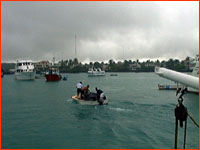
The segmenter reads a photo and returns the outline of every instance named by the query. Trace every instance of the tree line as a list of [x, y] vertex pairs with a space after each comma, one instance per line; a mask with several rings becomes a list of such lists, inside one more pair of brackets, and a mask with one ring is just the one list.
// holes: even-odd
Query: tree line
[[[63, 73], [76, 73], [87, 72], [89, 68], [101, 68], [101, 69], [106, 71], [107, 72], [154, 72], [155, 65], [156, 66], [164, 67], [166, 68], [181, 72], [187, 72], [191, 71], [189, 57], [188, 57], [184, 60], [173, 59], [171, 58], [165, 62], [165, 60], [161, 61], [157, 60], [156, 61], [148, 60], [142, 62], [139, 59], [135, 60], [113, 61], [115, 60], [111, 59], [107, 62], [100, 62], [96, 61], [96, 62], [83, 63], [79, 62], [77, 58], [67, 60], [63, 60], [59, 61], [56, 65], [60, 72]], [[1, 66], [1, 71], [5, 73], [6, 74], [10, 74], [14, 72], [9, 71], [15, 69], [15, 64], [13, 63], [2, 63]], [[49, 67], [43, 68], [37, 68], [37, 65], [35, 65], [35, 68], [37, 72], [46, 71], [50, 68]]]
[[147, 61], [140, 62], [139, 60], [140, 59], [134, 60], [115, 61], [111, 59], [106, 63], [104, 62], [91, 62], [83, 64], [80, 62], [79, 62], [77, 58], [73, 59], [66, 60], [62, 60], [58, 63], [60, 63], [59, 71], [63, 73], [72, 73], [87, 72], [89, 68], [100, 68], [106, 71], [107, 72], [154, 72], [155, 65], [156, 66], [158, 66], [163, 67], [181, 72], [187, 72], [191, 71], [190, 66], [189, 58], [188, 56], [185, 60], [181, 60], [175, 59], [170, 58], [168, 61], [163, 60], [163, 61], [156, 60], [156, 61], [147, 60]]

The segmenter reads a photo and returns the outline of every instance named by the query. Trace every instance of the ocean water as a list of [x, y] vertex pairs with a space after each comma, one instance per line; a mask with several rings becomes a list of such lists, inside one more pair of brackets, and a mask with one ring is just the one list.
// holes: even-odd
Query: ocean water
[[[46, 82], [45, 79], [38, 79], [34, 81], [19, 81], [15, 80], [13, 75], [5, 75], [1, 80], [1, 143], [3, 149], [70, 149], [78, 148], [87, 149], [91, 148], [108, 149], [116, 148], [133, 149], [170, 149], [174, 148], [174, 128], [175, 124], [174, 109], [177, 103], [177, 98], [174, 91], [158, 91], [157, 84], [168, 84], [173, 82], [159, 77], [153, 73], [118, 73], [118, 76], [110, 76], [108, 72], [105, 77], [89, 77], [84, 73], [78, 74], [68, 74], [68, 80], [57, 82]], [[102, 106], [91, 106], [81, 105], [73, 102], [71, 96], [76, 94], [76, 85], [80, 80], [85, 85], [90, 84], [90, 91], [95, 91], [95, 87], [102, 89], [105, 93], [109, 100], [109, 104]], [[190, 119], [188, 119], [186, 148], [199, 149], [199, 130]], [[199, 95], [187, 94], [184, 97], [184, 104], [188, 109], [189, 112], [198, 123], [199, 121]], [[178, 148], [182, 148], [183, 144], [183, 129], [179, 128]]]

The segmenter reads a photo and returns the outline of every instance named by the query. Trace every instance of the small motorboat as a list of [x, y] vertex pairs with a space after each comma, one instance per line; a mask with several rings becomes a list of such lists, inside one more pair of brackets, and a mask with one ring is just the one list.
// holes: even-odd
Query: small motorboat
[[118, 74], [114, 73], [112, 74], [109, 75], [111, 76], [118, 76]]
[[63, 80], [66, 81], [67, 79], [67, 77], [63, 77]]
[[[78, 98], [78, 96], [76, 95], [71, 97], [73, 98], [72, 99], [76, 102], [82, 105], [100, 105], [100, 104], [96, 98], [96, 100], [90, 99], [92, 100], [86, 100]], [[108, 103], [108, 99], [106, 98], [103, 103], [103, 105], [107, 105]]]

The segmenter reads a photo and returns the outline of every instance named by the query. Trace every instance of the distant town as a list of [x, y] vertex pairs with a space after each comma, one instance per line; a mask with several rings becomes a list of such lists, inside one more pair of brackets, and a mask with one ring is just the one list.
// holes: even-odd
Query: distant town
[[[161, 61], [157, 60], [155, 61], [149, 60], [141, 62], [139, 59], [135, 60], [129, 60], [119, 61], [109, 60], [107, 63], [103, 62], [93, 62], [82, 64], [77, 58], [66, 60], [62, 60], [57, 63], [53, 63], [49, 61], [45, 60], [37, 62], [34, 63], [36, 73], [40, 73], [48, 71], [48, 70], [52, 65], [53, 64], [53, 67], [58, 68], [61, 73], [82, 73], [87, 72], [89, 68], [101, 68], [101, 69], [106, 71], [107, 72], [154, 72], [155, 65], [156, 66], [164, 67], [166, 68], [181, 72], [188, 72], [192, 71], [192, 70], [199, 58], [198, 54], [195, 58], [187, 57], [183, 60], [180, 60], [171, 58], [167, 61]], [[13, 74], [15, 70], [15, 64], [13, 63], [1, 63], [1, 71], [5, 74]]]

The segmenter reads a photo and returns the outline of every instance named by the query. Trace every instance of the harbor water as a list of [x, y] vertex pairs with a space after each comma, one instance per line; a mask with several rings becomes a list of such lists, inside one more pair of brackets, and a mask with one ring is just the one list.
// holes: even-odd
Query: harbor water
[[[19, 81], [15, 80], [14, 75], [5, 75], [1, 80], [1, 139], [2, 149], [77, 149], [81, 148], [86, 149], [116, 149], [120, 148], [129, 149], [174, 149], [174, 130], [175, 124], [174, 109], [177, 104], [176, 91], [158, 91], [158, 84], [175, 84], [168, 80], [161, 78], [153, 73], [118, 73], [118, 76], [110, 76], [108, 72], [105, 77], [88, 77], [86, 73], [79, 74], [63, 74], [68, 76], [68, 81], [50, 82], [46, 82], [45, 79], [37, 79], [33, 81]], [[70, 97], [76, 94], [76, 84], [81, 80], [85, 86], [88, 84], [90, 85], [90, 90], [94, 92], [96, 87], [103, 90], [109, 100], [109, 105], [88, 106], [75, 103]], [[199, 130], [188, 117], [187, 126], [187, 132], [186, 149], [199, 149]], [[194, 119], [199, 123], [199, 95], [187, 94], [184, 97], [184, 104]], [[183, 148], [183, 140], [184, 128], [179, 128], [178, 148]]]

